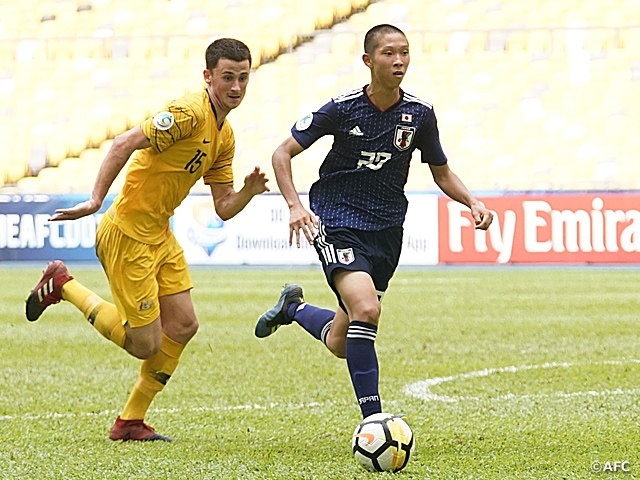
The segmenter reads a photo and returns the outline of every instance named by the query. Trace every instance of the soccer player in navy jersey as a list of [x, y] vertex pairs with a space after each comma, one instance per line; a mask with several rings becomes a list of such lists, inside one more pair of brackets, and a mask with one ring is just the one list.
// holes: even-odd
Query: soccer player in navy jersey
[[[397, 266], [401, 251], [404, 221], [408, 203], [404, 193], [412, 153], [416, 148], [420, 150], [422, 163], [428, 164], [435, 182], [446, 195], [470, 208], [476, 228], [487, 230], [493, 216], [468, 190], [459, 178], [450, 169], [440, 143], [435, 114], [430, 104], [402, 90], [400, 86], [410, 62], [408, 41], [403, 32], [395, 26], [384, 24], [371, 28], [365, 35], [363, 60], [371, 73], [371, 83], [333, 99], [316, 111], [302, 118], [292, 127], [291, 134], [274, 152], [272, 160], [278, 186], [290, 209], [290, 245], [295, 237], [298, 248], [303, 235], [316, 249], [329, 285], [336, 294], [339, 306], [335, 312], [304, 303], [301, 286], [293, 284], [286, 285], [276, 305], [259, 318], [255, 330], [256, 337], [268, 337], [280, 326], [295, 321], [328, 348], [337, 357], [346, 359], [352, 382], [363, 417], [382, 412], [378, 386], [378, 362], [374, 344], [381, 310], [380, 301]], [[320, 177], [312, 186], [309, 193], [312, 214], [302, 206], [292, 179], [291, 159], [325, 135], [334, 135], [334, 144], [320, 167]]]

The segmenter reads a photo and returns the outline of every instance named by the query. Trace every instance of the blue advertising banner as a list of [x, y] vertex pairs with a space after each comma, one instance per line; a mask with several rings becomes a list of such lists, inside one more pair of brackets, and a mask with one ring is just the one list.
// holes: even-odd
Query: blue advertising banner
[[100, 211], [95, 214], [74, 221], [52, 222], [47, 221], [54, 213], [56, 209], [69, 208], [80, 202], [88, 199], [88, 195], [54, 195], [35, 194], [31, 195], [0, 195], [0, 261], [34, 260], [97, 261], [95, 253], [95, 233], [102, 216], [116, 195], [108, 195]]
[[[238, 216], [223, 222], [217, 215], [210, 195], [190, 194], [176, 210], [169, 224], [183, 250], [187, 261], [191, 265], [319, 265], [316, 251], [304, 241], [299, 249], [289, 245], [288, 209], [282, 195], [259, 195]], [[53, 260], [98, 262], [95, 252], [95, 234], [102, 217], [116, 196], [109, 195], [98, 213], [73, 221], [49, 222], [56, 209], [68, 208], [88, 198], [88, 194], [62, 195], [34, 195], [0, 195], [0, 261], [49, 261]], [[438, 242], [437, 219], [438, 196], [431, 194], [410, 194], [405, 231], [405, 243], [400, 261], [400, 265], [437, 265]], [[308, 206], [308, 196], [303, 194], [300, 199]]]

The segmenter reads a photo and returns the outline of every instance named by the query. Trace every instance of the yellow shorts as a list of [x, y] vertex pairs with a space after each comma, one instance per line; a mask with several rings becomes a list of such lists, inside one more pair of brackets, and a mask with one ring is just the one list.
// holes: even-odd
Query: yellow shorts
[[96, 233], [96, 252], [107, 276], [115, 303], [124, 324], [128, 322], [131, 327], [141, 327], [149, 324], [159, 317], [160, 313], [159, 297], [179, 293], [193, 288], [187, 263], [182, 249], [171, 231], [166, 240], [157, 245], [145, 244], [126, 236], [113, 222], [107, 212], [103, 217]]

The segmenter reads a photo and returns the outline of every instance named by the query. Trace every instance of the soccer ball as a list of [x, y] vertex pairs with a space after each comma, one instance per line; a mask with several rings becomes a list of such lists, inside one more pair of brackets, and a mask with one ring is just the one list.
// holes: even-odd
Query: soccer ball
[[406, 466], [414, 450], [414, 438], [412, 430], [400, 416], [384, 413], [379, 413], [368, 416], [356, 428], [352, 438], [352, 449], [357, 462], [369, 471], [384, 471], [397, 472]]

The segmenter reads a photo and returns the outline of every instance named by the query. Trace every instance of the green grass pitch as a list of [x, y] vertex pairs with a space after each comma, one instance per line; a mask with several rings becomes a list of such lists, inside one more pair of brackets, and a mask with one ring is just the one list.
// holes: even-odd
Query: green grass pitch
[[[406, 469], [397, 474], [369, 474], [356, 464], [350, 451], [351, 435], [360, 418], [345, 362], [334, 358], [296, 324], [282, 328], [274, 336], [260, 340], [253, 337], [255, 318], [274, 304], [285, 281], [301, 283], [308, 302], [334, 309], [335, 301], [319, 269], [244, 270], [193, 269], [194, 299], [201, 327], [164, 392], [157, 397], [146, 419], [163, 434], [178, 438], [175, 443], [113, 443], [107, 433], [137, 377], [139, 362], [102, 338], [71, 305], [62, 303], [51, 308], [33, 325], [24, 319], [24, 298], [40, 276], [40, 269], [0, 267], [0, 479], [349, 479], [380, 478], [423, 479], [573, 479], [640, 478], [640, 270], [619, 268], [438, 268], [398, 270], [384, 300], [377, 347], [381, 370], [380, 388], [384, 410], [405, 415], [416, 436], [416, 452]], [[70, 266], [77, 279], [106, 298], [111, 298], [101, 270]]]

